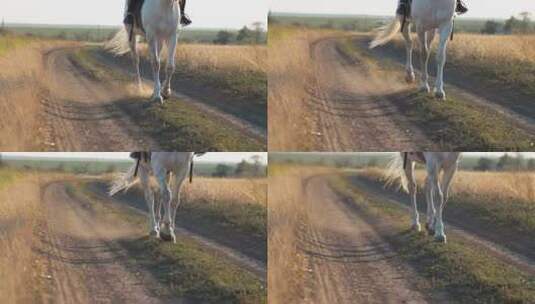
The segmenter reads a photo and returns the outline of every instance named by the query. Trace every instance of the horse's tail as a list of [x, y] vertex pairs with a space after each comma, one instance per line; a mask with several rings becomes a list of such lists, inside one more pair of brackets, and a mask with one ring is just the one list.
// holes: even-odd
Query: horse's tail
[[136, 171], [137, 164], [132, 165], [126, 173], [119, 173], [114, 179], [110, 187], [109, 191], [109, 195], [112, 196], [121, 191], [127, 191], [131, 187], [136, 184], [139, 180], [136, 175]]
[[408, 180], [405, 171], [405, 166], [413, 164], [411, 163], [407, 163], [406, 159], [404, 159], [403, 154], [405, 153], [401, 153], [394, 156], [389, 164], [385, 177], [385, 187], [390, 187], [388, 186], [396, 185], [400, 188], [407, 192], [408, 192]]
[[[115, 55], [120, 56], [128, 53], [131, 51], [129, 41], [131, 36], [127, 31], [126, 27], [124, 27], [116, 33], [112, 39], [105, 44], [105, 48]], [[135, 35], [130, 39], [136, 39]]]
[[396, 15], [396, 16], [392, 21], [391, 23], [381, 28], [379, 28], [379, 31], [371, 43], [370, 42], [369, 48], [372, 49], [378, 46], [383, 45], [387, 43], [394, 38], [396, 34], [400, 31], [402, 22], [401, 19], [402, 18], [400, 15]]

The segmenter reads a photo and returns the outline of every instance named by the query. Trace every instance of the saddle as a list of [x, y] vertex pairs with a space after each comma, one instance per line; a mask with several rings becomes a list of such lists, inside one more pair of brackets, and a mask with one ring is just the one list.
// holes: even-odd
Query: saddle
[[426, 162], [425, 156], [423, 152], [404, 152], [403, 155], [404, 160], [403, 167], [405, 169], [406, 169], [408, 164], [409, 159], [409, 157], [411, 161], [414, 161], [425, 164]]

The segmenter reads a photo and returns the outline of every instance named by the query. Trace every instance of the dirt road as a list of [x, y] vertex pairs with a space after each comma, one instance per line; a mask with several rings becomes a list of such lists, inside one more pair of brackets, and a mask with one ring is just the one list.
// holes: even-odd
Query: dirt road
[[412, 279], [417, 276], [411, 268], [398, 260], [396, 253], [382, 237], [376, 228], [370, 224], [366, 218], [356, 210], [347, 206], [329, 187], [325, 179], [321, 177], [315, 177], [308, 180], [305, 189], [307, 196], [307, 209], [308, 221], [300, 236], [300, 245], [308, 258], [309, 264], [305, 295], [305, 303], [439, 303], [444, 301], [436, 298], [431, 301], [430, 297], [417, 290]]
[[315, 62], [315, 81], [309, 103], [316, 115], [317, 134], [316, 147], [321, 150], [331, 151], [382, 150], [386, 149], [390, 151], [428, 149], [432, 150], [435, 146], [425, 135], [419, 127], [411, 123], [397, 108], [395, 93], [406, 88], [397, 81], [375, 77], [367, 71], [366, 67], [358, 62], [350, 62], [337, 50], [336, 38], [319, 40], [312, 47], [312, 56]]
[[[147, 255], [132, 251], [133, 247], [127, 244], [138, 241], [144, 230], [125, 221], [121, 221], [114, 217], [108, 217], [83, 198], [73, 193], [69, 185], [63, 182], [55, 182], [44, 187], [42, 191], [42, 202], [46, 208], [46, 220], [39, 229], [41, 243], [36, 248], [44, 259], [46, 273], [42, 275], [46, 280], [42, 301], [48, 303], [191, 303], [190, 299], [173, 297], [172, 285], [160, 278], [159, 269], [148, 268], [147, 264], [152, 266], [156, 261], [144, 261]], [[219, 245], [184, 229], [178, 229], [177, 233], [197, 241], [210, 252], [218, 252], [219, 258], [228, 259], [245, 268], [249, 267], [248, 261], [240, 260], [234, 249]], [[138, 246], [136, 250], [143, 250]]]
[[128, 254], [119, 243], [120, 240], [136, 237], [135, 229], [123, 223], [111, 223], [95, 217], [85, 203], [77, 201], [67, 194], [65, 185], [61, 183], [54, 183], [44, 188], [42, 200], [47, 209], [47, 222], [41, 231], [42, 236], [41, 253], [47, 258], [47, 277], [51, 283], [48, 293], [43, 296], [44, 302], [61, 303], [132, 303], [136, 302], [153, 303], [160, 303], [171, 302], [178, 299], [161, 299], [154, 295], [151, 290], [166, 288], [158, 283], [148, 272], [141, 269], [131, 269], [132, 264], [127, 265]]
[[66, 151], [123, 151], [138, 150], [143, 148], [155, 150], [159, 147], [152, 139], [145, 135], [139, 127], [117, 106], [116, 101], [126, 98], [124, 90], [91, 78], [84, 70], [74, 63], [69, 56], [73, 49], [64, 48], [50, 51], [45, 57], [47, 72], [50, 77], [50, 95], [42, 100], [45, 125], [45, 143], [47, 150]]

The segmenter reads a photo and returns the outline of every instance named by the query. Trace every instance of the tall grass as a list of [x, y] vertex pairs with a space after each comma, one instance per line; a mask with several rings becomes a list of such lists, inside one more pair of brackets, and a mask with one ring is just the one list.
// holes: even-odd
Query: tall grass
[[47, 86], [49, 75], [46, 74], [43, 54], [55, 43], [8, 36], [0, 38], [0, 52], [0, 114], [0, 130], [2, 130], [0, 138], [0, 149], [16, 151], [38, 150], [42, 140], [39, 135], [41, 108], [41, 98]]
[[33, 248], [35, 238], [34, 229], [41, 216], [39, 209], [40, 189], [36, 177], [26, 177], [22, 179], [18, 179], [16, 183], [10, 183], [3, 186], [0, 194], [0, 303], [10, 303], [33, 302], [35, 296], [32, 291], [35, 286], [35, 275], [40, 273], [36, 263], [35, 252]]
[[185, 203], [181, 207], [182, 212], [186, 213], [190, 216], [199, 217], [200, 220], [211, 219], [216, 223], [233, 226], [234, 228], [243, 232], [257, 236], [261, 239], [265, 240], [267, 233], [267, 183], [266, 179], [233, 179], [211, 178], [196, 178], [192, 184], [187, 184], [184, 190]]

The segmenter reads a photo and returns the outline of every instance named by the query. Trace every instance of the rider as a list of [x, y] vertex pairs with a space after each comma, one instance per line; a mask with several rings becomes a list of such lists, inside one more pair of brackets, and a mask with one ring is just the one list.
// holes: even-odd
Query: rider
[[[409, 8], [410, 2], [411, 0], [399, 0], [399, 5], [397, 10], [397, 14], [400, 15], [404, 15], [405, 13], [403, 12], [407, 11], [408, 6]], [[465, 14], [468, 10], [466, 6], [462, 0], [457, 0], [456, 3], [456, 7], [455, 11], [460, 14]]]
[[[128, 2], [128, 6], [126, 15], [124, 21], [123, 21], [125, 24], [132, 25], [134, 24], [134, 18], [136, 10], [140, 10], [143, 3], [143, 0], [129, 0]], [[183, 26], [187, 26], [191, 24], [192, 22], [188, 16], [185, 13], [186, 0], [178, 0], [179, 2], [180, 10], [181, 14], [181, 18], [180, 22]]]

